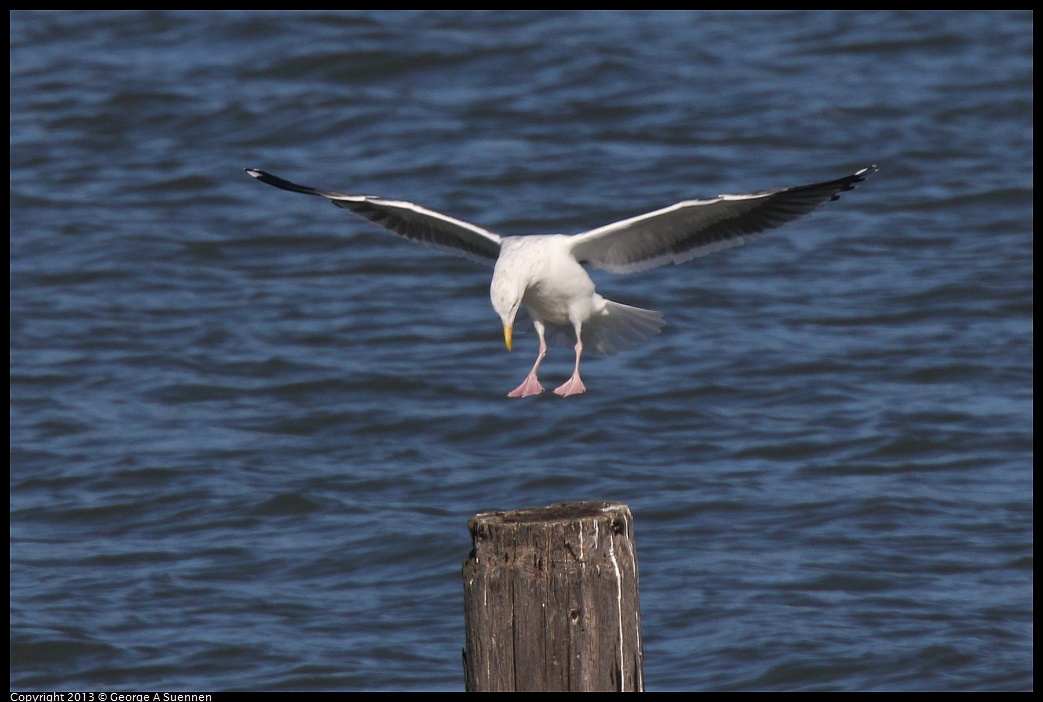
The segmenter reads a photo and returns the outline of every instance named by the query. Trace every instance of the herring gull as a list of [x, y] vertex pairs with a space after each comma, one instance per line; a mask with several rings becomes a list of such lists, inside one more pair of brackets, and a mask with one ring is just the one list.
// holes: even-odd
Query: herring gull
[[490, 294], [492, 305], [502, 321], [506, 346], [511, 350], [514, 321], [521, 306], [525, 306], [539, 338], [538, 356], [529, 374], [508, 397], [526, 397], [544, 392], [536, 374], [547, 352], [547, 331], [562, 331], [574, 342], [575, 364], [571, 378], [553, 391], [562, 397], [586, 392], [578, 370], [583, 349], [609, 354], [626, 349], [659, 332], [664, 322], [660, 313], [609, 301], [598, 294], [583, 265], [615, 273], [628, 273], [673, 263], [679, 264], [714, 251], [746, 243], [766, 230], [786, 224], [851, 190], [878, 167], [872, 165], [848, 176], [816, 184], [686, 201], [574, 235], [503, 236], [409, 202], [325, 190], [299, 185], [257, 169], [245, 169], [248, 174], [265, 183], [289, 191], [320, 196], [407, 239], [494, 265]]

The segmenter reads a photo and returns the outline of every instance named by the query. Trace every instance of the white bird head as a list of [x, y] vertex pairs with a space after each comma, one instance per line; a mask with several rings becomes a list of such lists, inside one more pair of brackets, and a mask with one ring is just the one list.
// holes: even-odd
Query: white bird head
[[501, 318], [503, 325], [505, 342], [509, 351], [512, 347], [513, 325], [528, 284], [528, 278], [520, 273], [516, 267], [510, 265], [509, 257], [502, 256], [497, 260], [490, 288], [490, 297], [493, 308]]

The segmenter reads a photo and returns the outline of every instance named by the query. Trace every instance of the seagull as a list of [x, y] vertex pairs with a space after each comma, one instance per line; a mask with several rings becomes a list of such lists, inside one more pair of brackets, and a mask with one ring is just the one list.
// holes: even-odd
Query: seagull
[[716, 251], [746, 243], [766, 231], [795, 220], [861, 183], [878, 166], [872, 165], [847, 176], [816, 184], [689, 200], [574, 235], [504, 236], [409, 202], [326, 190], [300, 185], [255, 168], [245, 172], [264, 183], [288, 191], [319, 196], [409, 240], [493, 265], [490, 302], [502, 321], [506, 348], [511, 351], [515, 318], [522, 306], [533, 322], [539, 341], [537, 360], [523, 382], [507, 396], [524, 398], [545, 392], [536, 374], [547, 353], [548, 332], [574, 341], [575, 363], [571, 377], [553, 392], [562, 397], [587, 392], [579, 371], [583, 349], [608, 355], [631, 347], [659, 332], [664, 322], [661, 313], [609, 301], [598, 294], [584, 266], [616, 273], [628, 273], [670, 264], [679, 264]]

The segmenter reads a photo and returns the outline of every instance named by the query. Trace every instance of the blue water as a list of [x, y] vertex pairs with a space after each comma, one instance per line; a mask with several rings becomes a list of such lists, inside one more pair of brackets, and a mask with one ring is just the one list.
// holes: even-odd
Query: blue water
[[[1033, 15], [1028, 12], [953, 13], [463, 12], [11, 13], [10, 247], [11, 689], [229, 689], [462, 690], [462, 561], [471, 547], [466, 522], [473, 513], [590, 499], [621, 500], [635, 513], [647, 685], [650, 690], [1016, 690], [1033, 688]], [[505, 399], [535, 359], [535, 335], [522, 335], [508, 354], [488, 298], [489, 269], [400, 240], [317, 199], [276, 191], [242, 173], [249, 166], [322, 187], [407, 199], [506, 234], [577, 232], [693, 197], [809, 183], [844, 176], [873, 162], [881, 171], [834, 204], [757, 242], [682, 265], [595, 280], [607, 298], [663, 312], [668, 326], [646, 346], [617, 356], [585, 358], [586, 396]], [[571, 373], [571, 350], [553, 348], [541, 375], [552, 388]]]

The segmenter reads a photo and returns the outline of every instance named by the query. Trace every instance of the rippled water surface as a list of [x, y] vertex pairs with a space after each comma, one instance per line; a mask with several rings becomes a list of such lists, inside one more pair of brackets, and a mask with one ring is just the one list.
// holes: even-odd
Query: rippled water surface
[[[18, 689], [463, 689], [462, 561], [471, 547], [466, 522], [474, 513], [588, 499], [621, 500], [635, 513], [648, 689], [1032, 689], [1033, 457], [1033, 15], [1026, 13], [383, 12], [319, 13], [11, 13], [10, 229], [11, 687]], [[242, 173], [253, 166], [318, 186], [410, 200], [506, 234], [576, 232], [686, 199], [839, 178], [874, 162], [881, 171], [836, 203], [755, 243], [674, 267], [595, 279], [605, 297], [664, 313], [664, 332], [634, 352], [584, 360], [586, 396], [505, 399], [535, 358], [535, 335], [522, 335], [508, 354], [488, 298], [489, 271], [469, 261], [411, 245], [319, 200], [268, 188]], [[543, 367], [548, 385], [570, 374], [572, 351], [555, 347]]]

